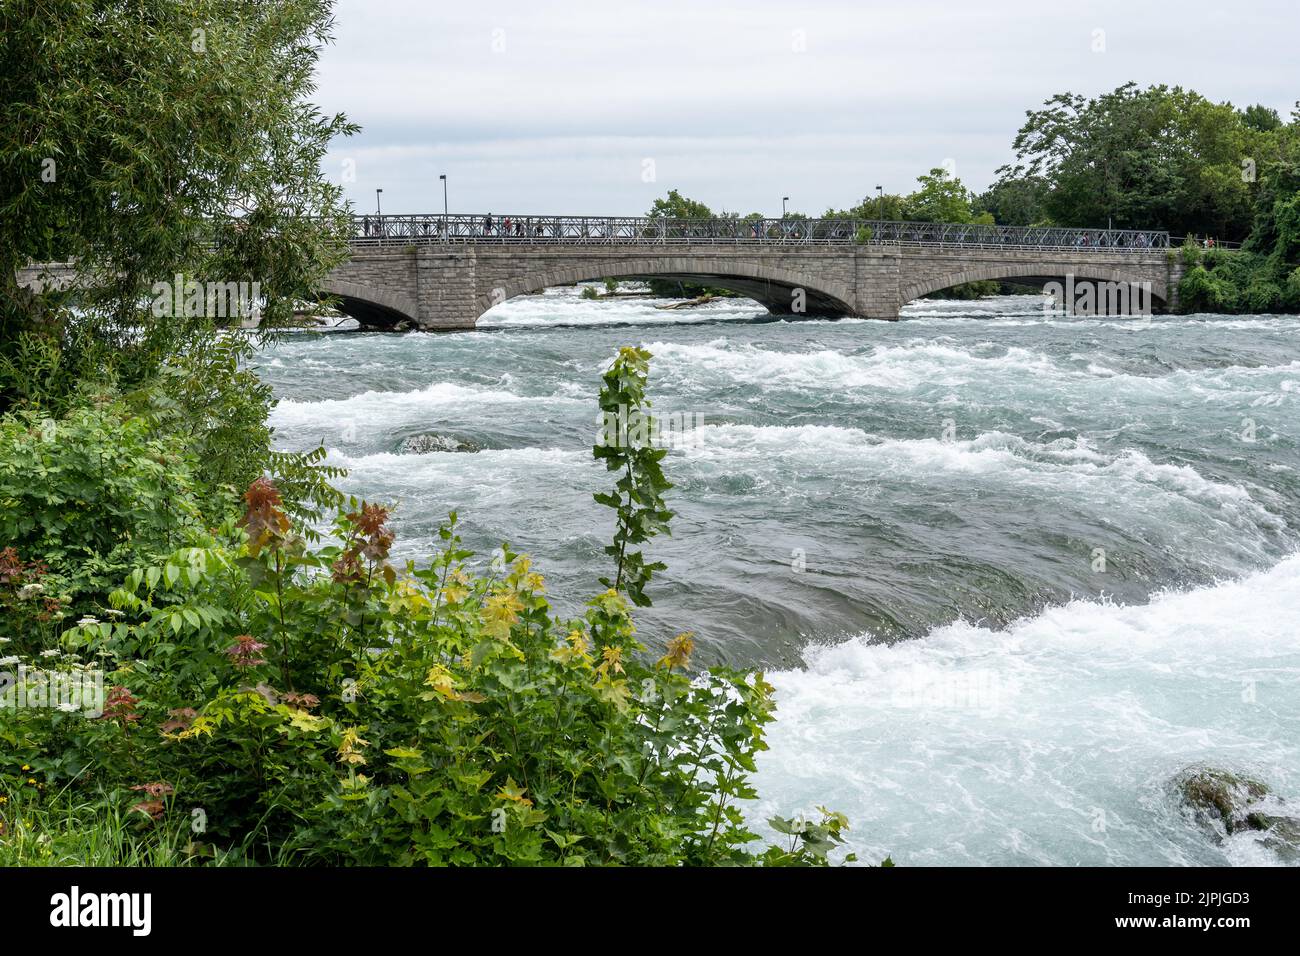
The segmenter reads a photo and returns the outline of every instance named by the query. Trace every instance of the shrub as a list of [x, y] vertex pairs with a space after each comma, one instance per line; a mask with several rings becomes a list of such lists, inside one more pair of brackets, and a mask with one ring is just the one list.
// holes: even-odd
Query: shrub
[[1266, 278], [1258, 277], [1248, 285], [1242, 298], [1244, 310], [1251, 313], [1264, 313], [1276, 311], [1282, 306], [1283, 292], [1282, 287]]
[[1186, 272], [1179, 284], [1179, 294], [1180, 306], [1183, 311], [1218, 311], [1222, 306], [1224, 291], [1220, 282], [1209, 273], [1203, 266], [1195, 265]]
[[1300, 310], [1300, 266], [1290, 271], [1287, 277], [1284, 292], [1284, 305], [1290, 310]]
[[230, 335], [212, 339], [171, 358], [149, 385], [120, 396], [107, 386], [82, 390], [54, 409], [34, 406], [0, 417], [0, 545], [8, 571], [0, 570], [0, 604], [6, 611], [0, 634], [12, 638], [46, 629], [63, 617], [93, 612], [134, 566], [156, 563], [208, 527], [220, 524], [238, 503], [240, 491], [263, 472], [274, 475], [292, 517], [314, 523], [342, 499], [328, 482], [343, 472], [322, 464], [324, 449], [303, 453], [272, 452], [266, 418], [273, 403], [270, 389], [243, 365], [251, 346], [244, 336]]
[[[75, 408], [60, 420], [31, 411], [0, 418], [0, 546], [11, 550], [14, 561], [22, 561], [29, 569], [11, 582], [20, 588], [39, 583], [46, 599], [58, 595], [74, 614], [85, 611], [118, 583], [138, 563], [155, 561], [188, 542], [203, 529], [205, 514], [221, 513], [231, 502], [207, 500], [195, 473], [195, 461], [178, 439], [157, 434], [148, 420], [130, 412], [122, 403], [109, 400]], [[14, 622], [7, 614], [0, 633], [15, 638]], [[13, 594], [0, 600], [11, 605]]]
[[1181, 281], [1179, 291], [1182, 311], [1205, 311], [1227, 313], [1246, 312], [1250, 313], [1273, 312], [1289, 306], [1286, 268], [1273, 258], [1247, 252], [1211, 249], [1205, 251], [1201, 264], [1189, 269]]
[[995, 280], [979, 280], [957, 285], [928, 294], [924, 297], [930, 299], [957, 300], [974, 300], [998, 294], [1002, 288], [1002, 284]]

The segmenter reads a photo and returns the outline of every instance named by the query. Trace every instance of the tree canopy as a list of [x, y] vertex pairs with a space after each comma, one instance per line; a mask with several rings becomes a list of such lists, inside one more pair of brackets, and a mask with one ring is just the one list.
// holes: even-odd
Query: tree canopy
[[714, 214], [705, 203], [682, 196], [678, 190], [672, 188], [665, 197], [656, 199], [647, 214], [649, 218], [678, 218], [682, 219], [701, 218], [713, 218]]
[[[188, 280], [258, 283], [264, 325], [280, 322], [343, 254], [348, 221], [339, 186], [321, 177], [320, 162], [331, 140], [356, 130], [342, 115], [324, 116], [309, 101], [316, 62], [332, 26], [331, 0], [289, 0], [254, 4], [239, 0], [64, 0], [56, 5], [28, 0], [7, 0], [0, 8], [0, 201], [0, 410], [32, 397], [31, 369], [49, 372], [41, 391], [46, 401], [84, 375], [111, 373], [126, 383], [150, 374], [161, 360], [201, 334], [209, 316], [158, 316], [147, 308], [153, 285], [182, 273]], [[74, 294], [50, 289], [35, 294], [19, 286], [14, 272], [28, 264], [71, 260], [88, 278]]]
[[1248, 170], [1269, 155], [1270, 111], [1256, 106], [1243, 113], [1228, 103], [1213, 103], [1194, 91], [1160, 85], [1141, 88], [1131, 82], [1094, 98], [1064, 92], [1053, 96], [1039, 110], [1030, 110], [1013, 143], [1017, 160], [1001, 169], [1001, 185], [1026, 182], [1046, 185], [1037, 195], [1049, 220], [1060, 225], [1102, 225], [1110, 222], [1117, 228], [1164, 228], [1178, 235], [1211, 232], [1223, 238], [1242, 239], [1250, 229], [1254, 186]]

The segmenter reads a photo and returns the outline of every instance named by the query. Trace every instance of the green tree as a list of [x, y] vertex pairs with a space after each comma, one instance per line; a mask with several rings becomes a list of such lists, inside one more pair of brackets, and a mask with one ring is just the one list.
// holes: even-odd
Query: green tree
[[907, 220], [924, 222], [967, 223], [974, 221], [973, 196], [960, 181], [942, 167], [937, 167], [918, 177], [920, 188], [905, 198], [904, 209]]
[[862, 219], [892, 221], [903, 221], [905, 217], [904, 208], [906, 198], [895, 194], [884, 194], [883, 197], [867, 195], [856, 205], [846, 209], [838, 209], [828, 208], [822, 218], [835, 219]]
[[1034, 176], [1002, 179], [974, 199], [974, 209], [980, 213], [990, 213], [997, 225], [1026, 226], [1049, 224], [1049, 218], [1044, 203], [1044, 194], [1049, 186], [1043, 178]]
[[1274, 131], [1268, 153], [1256, 160], [1258, 183], [1253, 227], [1245, 248], [1259, 254], [1272, 257], [1277, 262], [1295, 262], [1300, 259], [1300, 107], [1290, 123]]
[[[290, 320], [295, 300], [309, 297], [323, 274], [343, 257], [349, 222], [340, 187], [323, 179], [319, 164], [331, 140], [356, 129], [342, 115], [324, 116], [308, 102], [317, 58], [332, 25], [331, 0], [285, 0], [257, 5], [240, 0], [61, 0], [7, 0], [0, 8], [0, 84], [6, 92], [0, 111], [0, 412], [20, 402], [56, 404], [70, 400], [80, 379], [114, 377], [127, 386], [152, 376], [165, 358], [207, 337], [221, 316], [155, 314], [156, 283], [182, 281], [257, 283], [264, 328]], [[75, 261], [83, 279], [75, 290], [33, 292], [19, 285], [15, 273], [30, 262]]]
[[1277, 111], [1259, 104], [1255, 104], [1242, 110], [1242, 121], [1245, 126], [1260, 132], [1270, 132], [1276, 130], [1282, 126], [1283, 122], [1279, 116]]
[[[655, 200], [647, 214], [650, 219], [688, 220], [693, 219], [740, 219], [739, 215], [725, 212], [715, 214], [705, 203], [682, 196], [678, 190], [672, 189], [663, 197]], [[664, 297], [695, 297], [707, 294], [718, 295], [734, 295], [730, 291], [677, 280], [650, 278], [646, 282], [651, 294]], [[752, 214], [740, 221], [749, 221], [754, 218], [764, 218], [759, 214]], [[666, 228], [680, 231], [690, 227], [670, 225]]]
[[1040, 110], [1032, 111], [1015, 138], [1016, 162], [1001, 169], [1003, 182], [1041, 176], [1048, 184], [1042, 203], [1051, 220], [1061, 225], [1097, 226], [1112, 222], [1118, 228], [1165, 228], [1177, 234], [1212, 233], [1226, 239], [1241, 239], [1249, 229], [1253, 185], [1242, 173], [1242, 160], [1255, 155], [1261, 133], [1247, 126], [1242, 114], [1228, 103], [1214, 104], [1193, 91], [1160, 85], [1141, 89], [1131, 82], [1094, 99], [1068, 93], [1055, 94]]
[[714, 214], [707, 205], [701, 202], [682, 196], [678, 190], [674, 189], [669, 191], [666, 197], [656, 199], [647, 214], [651, 218], [700, 219], [713, 218]]

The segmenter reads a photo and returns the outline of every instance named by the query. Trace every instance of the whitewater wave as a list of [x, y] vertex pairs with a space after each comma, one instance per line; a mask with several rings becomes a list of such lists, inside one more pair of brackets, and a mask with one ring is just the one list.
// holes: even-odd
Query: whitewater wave
[[495, 410], [508, 410], [513, 418], [522, 422], [543, 417], [539, 409], [562, 405], [586, 404], [586, 400], [570, 391], [540, 396], [530, 396], [503, 389], [442, 382], [408, 392], [367, 391], [346, 398], [312, 401], [285, 399], [280, 401], [270, 416], [270, 424], [280, 433], [306, 437], [307, 441], [339, 442], [366, 445], [389, 440], [394, 431], [444, 420], [469, 421], [485, 416]]
[[973, 374], [986, 374], [991, 370], [1020, 375], [1052, 375], [1058, 370], [1051, 358], [1026, 348], [990, 349], [986, 355], [929, 340], [915, 340], [903, 345], [880, 347], [865, 353], [848, 353], [828, 349], [805, 352], [783, 352], [748, 344], [732, 345], [724, 338], [699, 345], [657, 341], [645, 346], [656, 359], [656, 374], [678, 381], [694, 381], [701, 372], [724, 376], [732, 380], [763, 388], [907, 390], [921, 383], [953, 385], [968, 381]]
[[[605, 326], [625, 324], [674, 325], [739, 320], [747, 321], [766, 314], [766, 309], [752, 300], [741, 298], [725, 298], [681, 309], [666, 309], [661, 307], [678, 303], [681, 299], [633, 296], [612, 296], [590, 301], [581, 298], [581, 289], [590, 286], [603, 293], [603, 284], [585, 284], [579, 287], [546, 289], [542, 294], [518, 297], [489, 310], [479, 321], [479, 327]], [[623, 285], [625, 291], [637, 291], [637, 286]]]
[[1287, 522], [1254, 499], [1247, 488], [1206, 478], [1191, 466], [1157, 462], [1135, 449], [1101, 452], [1084, 437], [1037, 442], [996, 430], [968, 440], [933, 438], [895, 439], [841, 426], [759, 426], [740, 424], [705, 425], [679, 434], [676, 447], [693, 477], [734, 474], [739, 471], [775, 474], [769, 484], [797, 494], [802, 482], [815, 475], [833, 479], [852, 491], [874, 484], [962, 490], [967, 494], [983, 488], [1065, 506], [1128, 515], [1145, 524], [1154, 517], [1203, 530], [1218, 524], [1253, 536], [1287, 531]]
[[566, 396], [535, 397], [517, 394], [509, 391], [449, 383], [434, 383], [424, 388], [402, 392], [370, 390], [344, 398], [307, 401], [281, 399], [275, 410], [274, 415], [290, 418], [301, 412], [332, 414], [392, 409], [413, 406], [424, 408], [441, 405], [492, 402], [503, 403], [532, 402], [542, 400], [559, 400]]
[[644, 346], [655, 356], [655, 374], [685, 392], [709, 387], [709, 380], [720, 378], [767, 392], [788, 391], [826, 395], [872, 391], [896, 394], [919, 393], [939, 401], [941, 390], [966, 389], [960, 400], [954, 392], [945, 401], [968, 404], [981, 397], [985, 401], [1067, 388], [1090, 403], [1113, 401], [1120, 391], [1139, 396], [1145, 401], [1181, 405], [1208, 400], [1234, 406], [1279, 405], [1300, 396], [1300, 360], [1277, 365], [1244, 365], [1165, 371], [1148, 375], [1117, 371], [1079, 354], [1064, 362], [1043, 352], [1019, 346], [1007, 347], [988, 342], [962, 346], [926, 337], [849, 353], [830, 349], [802, 352], [780, 351], [747, 343], [733, 345], [724, 337], [700, 344], [655, 341]]
[[1245, 834], [1220, 845], [1184, 812], [1168, 789], [1168, 779], [1188, 764], [1203, 763], [1250, 772], [1295, 807], [1300, 801], [1300, 554], [1265, 572], [1203, 589], [1159, 594], [1144, 606], [1075, 601], [996, 631], [961, 622], [939, 628], [923, 639], [889, 645], [873, 643], [869, 635], [835, 646], [809, 648], [805, 668], [769, 675], [778, 690], [778, 718], [759, 764], [757, 820], [824, 803], [851, 816], [853, 848], [868, 862], [890, 853], [902, 864], [1185, 865], [1279, 862], [1256, 838]]
[[551, 466], [568, 468], [584, 461], [591, 462], [590, 450], [528, 447], [504, 449], [482, 449], [469, 454], [455, 454], [440, 450], [419, 453], [409, 452], [383, 452], [368, 454], [354, 454], [332, 447], [327, 450], [327, 463], [347, 469], [351, 475], [360, 476], [368, 472], [380, 473], [390, 476], [415, 476], [426, 475], [436, 468], [451, 471], [479, 470], [487, 472], [500, 469]]

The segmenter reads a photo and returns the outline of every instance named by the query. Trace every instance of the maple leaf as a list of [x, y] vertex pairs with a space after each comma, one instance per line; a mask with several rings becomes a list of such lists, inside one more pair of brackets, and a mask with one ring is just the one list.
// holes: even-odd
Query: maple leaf
[[522, 610], [522, 604], [514, 593], [502, 593], [490, 597], [485, 601], [483, 611], [484, 631], [496, 640], [507, 641], [511, 626], [518, 621], [518, 612]]
[[530, 807], [533, 805], [532, 801], [524, 796], [526, 791], [518, 786], [512, 778], [508, 776], [506, 784], [499, 788], [496, 796], [501, 799], [516, 803], [522, 806]]
[[666, 655], [657, 662], [656, 666], [663, 666], [671, 670], [675, 667], [686, 669], [689, 665], [690, 656], [694, 648], [694, 642], [692, 634], [688, 632], [679, 635], [668, 642]]

